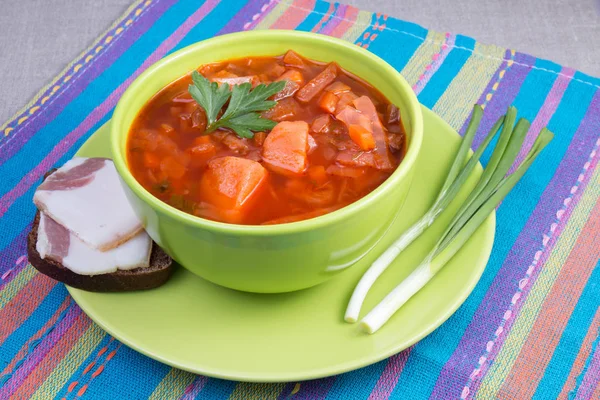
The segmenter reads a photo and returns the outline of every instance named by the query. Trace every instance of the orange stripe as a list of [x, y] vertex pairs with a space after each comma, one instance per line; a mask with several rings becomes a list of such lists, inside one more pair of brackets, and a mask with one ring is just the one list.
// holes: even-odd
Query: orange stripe
[[[30, 398], [33, 394], [42, 384], [52, 372], [58, 364], [68, 353], [79, 339], [86, 331], [91, 324], [91, 320], [86, 315], [82, 313], [68, 330], [52, 348], [44, 358], [31, 372], [25, 381], [21, 385], [11, 398], [20, 399]], [[73, 389], [70, 385], [69, 392]]]
[[580, 375], [590, 354], [593, 342], [597, 335], [600, 324], [600, 310], [599, 308], [594, 317], [586, 335], [579, 350], [577, 357], [574, 362], [571, 370], [558, 398], [561, 399], [567, 399], [569, 393], [575, 386], [577, 377]]
[[331, 36], [341, 38], [346, 32], [355, 22], [360, 10], [354, 7], [348, 6], [344, 15], [342, 21], [340, 21], [339, 25], [334, 28], [331, 33]]
[[78, 398], [79, 397], [83, 395], [87, 389], [88, 388], [88, 384], [84, 384], [79, 390], [77, 393]]
[[92, 374], [92, 378], [95, 378], [102, 373], [104, 369], [104, 365], [100, 365]]
[[66, 309], [72, 299], [68, 296], [53, 315], [42, 328], [37, 331], [21, 348], [11, 361], [0, 374], [1, 375], [6, 374], [13, 369], [18, 362], [29, 352], [29, 347], [32, 342], [39, 339], [49, 328], [55, 324], [62, 312]]
[[328, 11], [324, 14], [318, 24], [317, 24], [313, 27], [312, 32], [318, 32], [326, 21], [328, 20], [330, 16], [334, 9], [334, 4], [330, 2]]
[[293, 29], [297, 27], [310, 13], [314, 6], [316, 0], [295, 0], [292, 4], [274, 24], [269, 29]]
[[70, 384], [69, 385], [67, 391], [69, 393], [71, 393], [76, 386], [77, 386], [78, 382], [79, 381], [75, 381]]
[[[116, 354], [120, 348], [122, 344], [118, 344], [114, 350], [110, 352], [102, 364], [92, 373], [89, 381], [81, 387], [76, 396], [75, 399], [77, 399], [83, 395], [93, 380], [104, 371], [105, 366]], [[109, 343], [114, 339], [112, 337]]]
[[600, 240], [600, 201], [598, 201], [561, 270], [550, 292], [546, 298], [538, 316], [521, 349], [528, 350], [520, 352], [513, 366], [509, 375], [498, 393], [498, 398], [509, 398], [526, 399], [532, 397], [560, 339], [563, 331], [598, 260], [599, 253], [598, 244]]
[[36, 274], [24, 288], [20, 290], [16, 296], [0, 311], [0, 321], [3, 321], [0, 325], [0, 345], [29, 317], [39, 304], [48, 294], [57, 283], [53, 280], [41, 274]]

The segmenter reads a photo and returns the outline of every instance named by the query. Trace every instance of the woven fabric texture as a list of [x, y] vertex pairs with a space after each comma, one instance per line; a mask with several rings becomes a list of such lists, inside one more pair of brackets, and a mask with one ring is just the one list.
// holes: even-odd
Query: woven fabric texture
[[[321, 0], [143, 0], [135, 4], [12, 119], [0, 128], [0, 398], [131, 399], [246, 399], [250, 398], [337, 399], [457, 399], [600, 398], [600, 347], [597, 342], [600, 325], [600, 198], [600, 79], [512, 50], [482, 44], [464, 36], [430, 31], [415, 24]], [[462, 134], [473, 103], [481, 103], [486, 109], [483, 132], [512, 104], [533, 123], [528, 142], [546, 124], [556, 137], [497, 211], [497, 238], [484, 275], [468, 299], [446, 323], [416, 345], [387, 360], [350, 373], [315, 381], [278, 384], [254, 384], [231, 382], [194, 375], [163, 365], [120, 344], [94, 324], [72, 300], [63, 286], [35, 272], [26, 258], [26, 236], [35, 212], [31, 196], [45, 171], [68, 160], [93, 132], [110, 119], [115, 104], [130, 82], [155, 61], [182, 47], [213, 36], [242, 30], [275, 28], [311, 31], [339, 37], [371, 50], [400, 71], [411, 84], [421, 101]]]

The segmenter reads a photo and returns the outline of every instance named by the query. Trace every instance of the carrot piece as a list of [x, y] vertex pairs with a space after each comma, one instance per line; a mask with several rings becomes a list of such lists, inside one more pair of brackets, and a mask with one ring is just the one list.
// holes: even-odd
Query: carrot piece
[[340, 81], [336, 81], [324, 89], [326, 90], [324, 91], [332, 92], [332, 93], [337, 95], [351, 91], [351, 87], [347, 85]]
[[352, 140], [364, 151], [374, 150], [375, 146], [375, 141], [372, 132], [368, 129], [363, 126], [355, 124], [351, 124], [349, 127], [349, 135]]
[[387, 138], [375, 106], [370, 98], [366, 96], [361, 96], [353, 101], [353, 103], [359, 112], [368, 117], [372, 126], [373, 137], [376, 143], [375, 151], [378, 155], [377, 162], [377, 168], [380, 169], [385, 170], [394, 168], [394, 163], [388, 148]]
[[335, 80], [337, 76], [338, 72], [338, 66], [334, 63], [330, 63], [326, 68], [310, 81], [301, 89], [300, 89], [296, 95], [296, 98], [301, 102], [306, 103], [310, 101], [319, 93], [323, 90]]
[[242, 223], [251, 218], [251, 213], [261, 196], [265, 193], [268, 186], [268, 172], [259, 162], [230, 156], [212, 159], [208, 164], [207, 169], [201, 178], [199, 190], [201, 199], [215, 207], [219, 216], [223, 221], [233, 223]]
[[306, 65], [302, 57], [290, 49], [284, 56], [283, 60], [286, 65], [302, 68]]
[[284, 80], [294, 82], [301, 86], [302, 85], [304, 84], [304, 78], [301, 72], [297, 70], [293, 69], [289, 69], [276, 80], [280, 81]]
[[312, 166], [308, 168], [307, 172], [310, 179], [316, 183], [317, 185], [321, 185], [327, 182], [329, 178], [328, 177], [324, 166], [320, 165], [315, 165], [317, 166]]
[[144, 166], [147, 168], [154, 169], [159, 167], [160, 165], [160, 160], [158, 156], [154, 153], [149, 152], [145, 152], [144, 155]]
[[336, 109], [336, 107], [338, 100], [339, 100], [337, 96], [331, 92], [325, 91], [321, 96], [318, 103], [319, 107], [324, 111], [330, 113], [334, 113]]
[[253, 138], [256, 145], [258, 146], [262, 146], [266, 138], [266, 133], [262, 131], [255, 133]]
[[186, 171], [186, 167], [180, 163], [177, 159], [171, 156], [168, 156], [161, 161], [160, 166], [161, 171], [168, 175], [170, 178], [179, 179], [184, 175]]
[[303, 174], [306, 169], [308, 163], [307, 156], [309, 144], [308, 143], [308, 125], [305, 121], [286, 122], [278, 123], [267, 136], [264, 143], [262, 152], [263, 160], [268, 168], [277, 173], [288, 176], [299, 176]]

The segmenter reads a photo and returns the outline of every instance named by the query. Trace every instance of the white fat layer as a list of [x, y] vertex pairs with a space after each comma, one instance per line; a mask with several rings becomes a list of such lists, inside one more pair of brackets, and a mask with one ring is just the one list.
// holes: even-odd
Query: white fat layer
[[38, 227], [38, 235], [36, 245], [36, 249], [42, 259], [45, 259], [48, 255], [50, 248], [48, 238], [45, 232], [45, 227], [46, 217], [44, 213], [41, 213], [40, 217], [40, 221]]
[[[152, 241], [145, 231], [141, 231], [132, 238], [124, 243], [112, 249], [103, 252], [91, 247], [82, 241], [72, 233], [70, 233], [68, 254], [62, 258], [62, 265], [75, 273], [82, 275], [96, 275], [110, 273], [120, 270], [128, 270], [143, 267], [148, 267], [149, 263], [152, 245]], [[38, 236], [36, 247], [42, 258], [54, 259], [51, 246], [49, 245], [50, 241], [46, 234], [45, 227], [45, 219], [49, 218], [42, 212], [38, 232]]]
[[[34, 196], [34, 201], [40, 210], [44, 211], [57, 222], [69, 230], [86, 243], [95, 248], [105, 250], [112, 248], [127, 240], [143, 229], [140, 221], [135, 214], [125, 195], [116, 170], [112, 161], [106, 160], [104, 166], [96, 172], [93, 180], [85, 186], [68, 190], [37, 190]], [[74, 158], [57, 171], [66, 171], [82, 163], [85, 158]]]

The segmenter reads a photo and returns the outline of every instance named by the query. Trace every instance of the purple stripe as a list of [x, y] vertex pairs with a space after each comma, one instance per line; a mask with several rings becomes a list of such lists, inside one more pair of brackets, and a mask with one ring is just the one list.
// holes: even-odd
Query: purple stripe
[[419, 78], [417, 82], [413, 87], [413, 89], [417, 96], [421, 92], [435, 73], [441, 66], [446, 58], [453, 48], [455, 43], [456, 36], [451, 34], [447, 34], [444, 42], [441, 46], [440, 52], [433, 56], [433, 60], [430, 64], [426, 66], [426, 69], [423, 73]]
[[138, 21], [128, 27], [128, 31], [123, 32], [115, 37], [107, 46], [88, 63], [83, 66], [78, 75], [74, 76], [67, 84], [62, 86], [63, 91], [55, 94], [47, 103], [40, 108], [36, 114], [14, 130], [6, 140], [0, 142], [0, 164], [15, 155], [29, 139], [53, 120], [82, 92], [86, 89], [88, 85], [108, 68], [112, 64], [156, 22], [164, 13], [170, 7], [174, 4], [176, 0], [164, 0], [150, 5], [140, 14]]
[[[221, 35], [244, 30], [244, 24], [247, 22], [252, 21], [252, 17], [257, 14], [261, 13], [261, 7], [266, 4], [266, 0], [250, 0], [218, 33], [217, 35]], [[264, 16], [264, 13], [260, 14]]]
[[[541, 252], [539, 259], [535, 264], [530, 264], [527, 268], [534, 268], [532, 273], [520, 294], [520, 298], [511, 310], [511, 316], [502, 328], [499, 336], [496, 340], [492, 351], [488, 354], [486, 362], [480, 367], [481, 371], [472, 379], [471, 392], [475, 392], [489, 369], [491, 362], [498, 354], [526, 300], [559, 238], [581, 198], [598, 164], [598, 138], [597, 133], [600, 129], [600, 91], [598, 91], [590, 103], [589, 107], [574, 137], [582, 136], [582, 140], [572, 140], [565, 157], [559, 166], [557, 173], [566, 176], [565, 171], [570, 167], [573, 175], [564, 179], [571, 179], [567, 185], [569, 192], [581, 172], [574, 165], [582, 165], [588, 161], [592, 148], [596, 148], [596, 157], [592, 158], [591, 162], [583, 179], [580, 183], [577, 192], [572, 196], [567, 208], [563, 207], [565, 193], [557, 194], [557, 198], [561, 203], [560, 207], [565, 210], [553, 233], [549, 231], [550, 226], [540, 227], [540, 232], [549, 237], [546, 247], [540, 250], [540, 244], [535, 248], [536, 252]], [[546, 190], [550, 190], [548, 197], [553, 192], [552, 181]], [[559, 209], [549, 210], [556, 213]], [[554, 213], [554, 222], [557, 217]], [[540, 240], [539, 234], [536, 239]]]
[[[500, 325], [505, 312], [508, 308], [513, 294], [517, 291], [519, 280], [524, 278], [530, 262], [541, 245], [541, 234], [547, 231], [556, 218], [556, 212], [562, 207], [564, 199], [569, 196], [570, 190], [575, 182], [595, 143], [600, 123], [598, 112], [600, 105], [600, 91], [594, 97], [584, 117], [552, 179], [544, 191], [538, 203], [511, 249], [480, 304], [455, 351], [444, 367], [436, 384], [432, 397], [449, 396], [459, 397], [462, 389], [462, 383], [467, 382], [475, 366], [474, 362], [484, 355], [487, 343]], [[508, 332], [505, 328], [504, 335], [500, 337], [485, 361], [482, 371], [473, 381], [476, 385], [485, 374], [487, 364], [496, 354]], [[530, 281], [527, 291], [534, 285]], [[526, 296], [521, 296], [522, 303]], [[511, 318], [515, 319], [515, 312]], [[474, 386], [470, 392], [475, 391]]]
[[[269, 14], [280, 2], [279, 0], [270, 0], [267, 4], [266, 0], [256, 13], [251, 16], [251, 17], [242, 27], [243, 30], [251, 30], [255, 28], [262, 20], [265, 16]], [[256, 14], [257, 18], [253, 20], [253, 19]]]
[[[474, 338], [467, 338], [468, 328], [465, 335], [452, 355], [442, 369], [432, 393], [432, 398], [443, 398], [451, 386], [455, 386], [453, 392], [458, 393], [455, 397], [459, 397], [462, 387], [456, 387], [464, 382], [473, 368], [473, 361], [481, 351], [481, 347], [471, 349], [470, 357], [463, 354], [479, 336], [473, 334]], [[515, 99], [531, 68], [516, 64], [513, 64], [506, 72], [502, 81], [493, 97], [487, 104], [481, 126], [475, 141], [481, 141], [484, 135], [491, 127], [497, 118], [505, 113], [507, 108]], [[531, 65], [535, 58], [518, 52], [515, 57], [515, 62]], [[496, 79], [492, 79], [481, 96], [478, 103], [482, 104], [487, 94], [491, 92]], [[464, 122], [461, 134], [466, 128], [467, 122]], [[505, 66], [504, 62], [500, 67], [500, 71]], [[476, 142], [475, 147], [480, 144]]]
[[327, 35], [331, 35], [331, 33], [342, 21], [349, 6], [342, 4], [340, 4], [334, 15], [326, 25], [327, 26], [323, 27], [320, 33]]
[[204, 376], [197, 376], [194, 380], [185, 390], [183, 396], [179, 400], [191, 400], [195, 399], [207, 382], [208, 378]]
[[575, 399], [578, 400], [583, 400], [592, 399], [593, 392], [600, 383], [600, 346], [596, 346], [596, 350], [590, 363], [588, 367], [584, 377], [577, 391]]
[[44, 338], [40, 344], [36, 347], [34, 351], [23, 363], [0, 390], [0, 398], [5, 399], [9, 398], [20, 386], [23, 382], [61, 338], [71, 327], [77, 319], [82, 313], [81, 309], [76, 306], [71, 306], [69, 310], [65, 316], [49, 335]]
[[71, 146], [101, 120], [107, 113], [111, 111], [125, 90], [138, 75], [160, 59], [187, 35], [190, 30], [196, 25], [218, 4], [220, 0], [208, 0], [193, 14], [151, 54], [137, 70], [118, 87], [97, 107], [82, 122], [77, 128], [72, 131], [50, 151], [48, 155], [16, 185], [0, 199], [0, 217], [2, 217], [12, 204], [39, 180], [44, 173], [61, 158], [64, 153], [69, 150]]
[[[477, 103], [483, 105], [487, 94], [492, 92], [492, 85], [499, 80], [497, 78], [500, 71], [506, 67], [506, 72], [491, 100], [488, 103], [485, 108], [484, 118], [482, 119], [480, 127], [473, 143], [473, 148], [477, 148], [498, 118], [506, 113], [507, 108], [512, 104], [516, 97], [531, 68], [535, 61], [535, 57], [520, 53], [516, 53], [513, 66], [507, 67], [507, 61], [502, 64], [494, 78], [488, 85]], [[461, 135], [465, 132], [468, 122], [466, 120], [461, 130]], [[510, 50], [506, 52], [510, 55]]]
[[388, 359], [388, 362], [384, 370], [371, 393], [368, 400], [388, 399], [393, 392], [410, 354], [414, 346], [411, 347]]
[[301, 383], [300, 389], [297, 393], [293, 395], [293, 400], [316, 400], [325, 398], [333, 385], [337, 377], [333, 376], [325, 378], [307, 381]]
[[541, 129], [547, 125], [551, 117], [556, 110], [566, 89], [571, 81], [575, 71], [569, 68], [563, 68], [555, 81], [551, 90], [546, 98], [541, 110], [540, 111], [533, 122], [526, 138], [513, 166], [509, 172], [513, 172], [525, 157], [530, 148], [535, 140], [537, 135]]
[[27, 237], [31, 228], [31, 224], [28, 224], [22, 232], [16, 236], [14, 240], [4, 249], [0, 253], [0, 292], [6, 284], [16, 277], [21, 270], [27, 265]]

